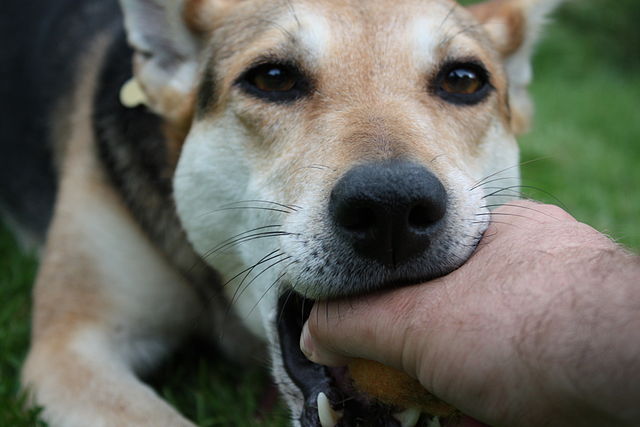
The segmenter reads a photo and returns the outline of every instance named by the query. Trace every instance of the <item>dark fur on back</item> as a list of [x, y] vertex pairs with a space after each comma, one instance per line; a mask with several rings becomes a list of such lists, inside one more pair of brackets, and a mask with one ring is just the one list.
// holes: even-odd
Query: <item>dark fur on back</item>
[[94, 35], [117, 20], [119, 15], [116, 0], [1, 0], [0, 5], [0, 38], [2, 45], [0, 52], [0, 209], [37, 240], [42, 241], [52, 213], [56, 189], [52, 141], [50, 136], [54, 111], [62, 96], [69, 92], [74, 80], [77, 63]]
[[185, 236], [176, 214], [172, 194], [171, 181], [174, 165], [170, 164], [161, 119], [145, 107], [125, 108], [119, 101], [119, 90], [132, 75], [132, 52], [126, 41], [120, 8], [116, 0], [3, 0], [1, 6], [1, 34], [4, 46], [0, 53], [0, 124], [0, 210], [38, 242], [43, 242], [52, 213], [57, 189], [57, 174], [55, 170], [56, 145], [66, 141], [54, 141], [52, 135], [61, 101], [68, 97], [78, 79], [79, 66], [97, 34], [108, 32], [112, 39], [100, 71], [94, 101], [94, 125], [98, 154], [110, 180], [149, 237], [182, 273], [197, 285], [201, 294], [209, 294], [218, 280], [215, 273], [196, 256]]
[[179, 222], [172, 195], [172, 180], [174, 169], [169, 157], [162, 119], [143, 106], [128, 108], [122, 105], [119, 98], [120, 89], [132, 76], [132, 52], [127, 44], [124, 30], [121, 26], [115, 32], [114, 38], [107, 52], [101, 72], [94, 100], [94, 126], [99, 157], [113, 183], [144, 230], [180, 271], [194, 283], [199, 285], [198, 289], [201, 294], [208, 294], [217, 282], [217, 277], [209, 267], [205, 265], [193, 251]]

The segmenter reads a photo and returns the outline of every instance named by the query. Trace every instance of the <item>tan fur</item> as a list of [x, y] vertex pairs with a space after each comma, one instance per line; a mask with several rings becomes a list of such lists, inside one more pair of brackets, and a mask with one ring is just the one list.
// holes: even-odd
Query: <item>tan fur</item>
[[[327, 234], [326, 202], [337, 180], [356, 165], [370, 161], [403, 158], [423, 165], [441, 180], [451, 200], [448, 228], [451, 259], [468, 257], [485, 225], [476, 218], [489, 212], [483, 188], [472, 188], [479, 179], [518, 164], [514, 134], [524, 128], [530, 113], [524, 94], [527, 75], [514, 90], [509, 60], [531, 44], [522, 5], [533, 0], [495, 0], [466, 10], [449, 0], [299, 0], [270, 2], [254, 0], [154, 0], [154, 6], [170, 4], [169, 30], [155, 29], [162, 35], [179, 34], [156, 45], [134, 18], [126, 23], [135, 52], [134, 71], [149, 100], [150, 108], [163, 117], [169, 165], [163, 173], [173, 178], [175, 200], [180, 220], [196, 251], [226, 279], [273, 249], [262, 241], [230, 249], [213, 261], [209, 250], [229, 236], [279, 221], [293, 234], [277, 239], [277, 248], [303, 266], [312, 250], [299, 248], [303, 236], [322, 253]], [[135, 376], [161, 358], [194, 326], [194, 314], [209, 309], [142, 231], [98, 161], [91, 123], [93, 91], [107, 40], [101, 36], [88, 51], [72, 97], [60, 103], [55, 133], [59, 143], [60, 192], [36, 284], [33, 342], [22, 376], [36, 403], [44, 406], [44, 417], [55, 426], [192, 425]], [[242, 92], [234, 82], [261, 56], [291, 59], [313, 77], [314, 93], [296, 104], [269, 103]], [[430, 82], [448, 59], [476, 58], [487, 67], [494, 90], [481, 104], [460, 107], [431, 94]], [[255, 334], [270, 341], [274, 368], [282, 371], [274, 329], [275, 313], [272, 270], [233, 301], [240, 317]], [[216, 208], [242, 200], [265, 200], [304, 206], [283, 219], [260, 214], [216, 213]], [[198, 111], [199, 78], [205, 73], [212, 75], [212, 105], [205, 111]], [[294, 412], [300, 410], [299, 391], [284, 378], [277, 378]], [[324, 296], [313, 283], [301, 283], [297, 291], [311, 297]], [[292, 283], [302, 274], [293, 263], [288, 278]], [[164, 63], [184, 73], [177, 77], [161, 68]], [[238, 287], [233, 283], [222, 291], [235, 298]], [[507, 183], [518, 183], [518, 171], [510, 172]], [[238, 352], [247, 343], [224, 344]], [[121, 0], [124, 6], [139, 3]]]
[[[196, 306], [188, 286], [165, 266], [162, 258], [152, 247], [106, 179], [95, 158], [90, 120], [93, 85], [107, 39], [99, 37], [79, 73], [82, 77], [72, 101], [74, 108], [68, 124], [58, 123], [66, 129], [58, 135], [67, 135], [58, 200], [35, 287], [32, 344], [23, 373], [23, 382], [39, 405], [45, 405], [44, 416], [54, 425], [87, 426], [88, 419], [93, 426], [171, 426], [191, 424], [165, 403], [149, 388], [138, 381], [131, 369], [126, 367], [126, 354], [120, 354], [119, 335], [126, 333], [118, 323], [127, 322], [116, 294], [117, 283], [126, 272], [116, 271], [126, 265], [114, 263], [112, 250], [120, 250], [103, 245], [112, 233], [124, 233], [148, 251], [146, 258], [155, 264], [146, 267], [161, 271], [164, 267], [177, 289], [170, 293], [185, 299], [187, 305]], [[175, 311], [179, 319], [180, 300], [170, 300], [167, 305], [175, 304]], [[179, 323], [171, 329], [180, 330]], [[119, 232], [114, 226], [125, 228]], [[139, 277], [140, 271], [132, 273]]]
[[[416, 88], [426, 88], [428, 76], [407, 72], [416, 69], [411, 56], [406, 54], [407, 42], [400, 36], [394, 49], [379, 41], [389, 37], [390, 28], [402, 28], [416, 16], [439, 9], [439, 15], [444, 19], [453, 4], [448, 1], [405, 1], [397, 7], [404, 12], [394, 19], [406, 23], [388, 23], [388, 3], [383, 1], [369, 1], [365, 6], [344, 1], [324, 1], [308, 2], [310, 8], [317, 8], [337, 26], [349, 30], [343, 33], [333, 33], [332, 43], [316, 63], [307, 64], [317, 75], [317, 92], [321, 95], [302, 110], [266, 105], [260, 101], [248, 99], [239, 107], [241, 119], [265, 141], [290, 141], [289, 145], [271, 146], [264, 151], [265, 165], [290, 164], [283, 176], [309, 172], [299, 169], [303, 164], [320, 163], [342, 171], [354, 163], [403, 155], [407, 155], [425, 164], [444, 153], [450, 161], [458, 162], [477, 153], [478, 144], [496, 115], [507, 127], [511, 121], [511, 113], [508, 108], [506, 79], [499, 63], [499, 54], [484, 34], [478, 31], [477, 38], [471, 38], [462, 33], [456, 36], [456, 26], [448, 30], [445, 25], [441, 39], [448, 49], [442, 49], [440, 58], [431, 58], [436, 63], [453, 50], [473, 51], [490, 69], [497, 92], [487, 104], [469, 109], [462, 109], [425, 95], [423, 102], [416, 101], [414, 95]], [[224, 48], [216, 51], [213, 60], [226, 77], [216, 86], [222, 89], [220, 105], [231, 95], [223, 91], [230, 86], [229, 81], [260, 52], [297, 51], [298, 46], [289, 42], [277, 24], [269, 29], [253, 26], [253, 33], [262, 28], [263, 34], [236, 40], [236, 27], [239, 18], [234, 15], [214, 33], [214, 38], [228, 40]], [[235, 12], [245, 17], [247, 8], [257, 9], [256, 17], [273, 15], [273, 5], [248, 2], [246, 6], [240, 5]], [[468, 24], [469, 16], [459, 7], [448, 20], [452, 23]], [[289, 125], [276, 134], [271, 133], [272, 123], [284, 122]], [[366, 7], [369, 20], [361, 23], [359, 11], [360, 7]], [[429, 127], [429, 143], [425, 144], [426, 130], [415, 127], [420, 122]], [[358, 46], [378, 46], [378, 51], [359, 49]], [[464, 145], [452, 146], [450, 141], [466, 141]], [[288, 187], [287, 192], [300, 193], [301, 189]], [[284, 6], [277, 13], [287, 13]], [[305, 183], [304, 178], [291, 181]], [[320, 154], [314, 147], [323, 147]], [[250, 40], [250, 49], [244, 45]]]
[[506, 0], [494, 0], [488, 2], [472, 5], [470, 8], [471, 13], [483, 24], [488, 24], [492, 21], [499, 25], [503, 25], [505, 33], [494, 39], [495, 47], [504, 58], [514, 53], [524, 42], [526, 21], [522, 11], [512, 1]]
[[184, 19], [187, 26], [193, 33], [202, 37], [206, 36], [212, 29], [216, 20], [221, 18], [217, 15], [221, 8], [220, 2], [224, 4], [225, 0], [217, 0], [213, 2], [210, 0], [189, 0], [184, 3], [183, 13]]

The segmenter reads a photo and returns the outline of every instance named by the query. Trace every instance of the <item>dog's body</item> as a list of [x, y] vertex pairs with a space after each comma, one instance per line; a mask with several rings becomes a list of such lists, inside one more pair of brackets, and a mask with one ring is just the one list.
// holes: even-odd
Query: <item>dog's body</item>
[[488, 210], [504, 192], [494, 193], [493, 187], [508, 188], [518, 183], [516, 134], [524, 127], [530, 113], [525, 89], [530, 80], [529, 55], [538, 24], [557, 0], [498, 0], [476, 6], [470, 12], [448, 0], [360, 1], [122, 0], [123, 16], [115, 0], [10, 2], [6, 2], [5, 41], [15, 32], [21, 40], [2, 60], [11, 73], [2, 79], [3, 115], [13, 117], [2, 129], [0, 208], [26, 242], [46, 242], [36, 286], [32, 346], [24, 370], [24, 382], [53, 425], [192, 425], [135, 377], [153, 365], [194, 329], [212, 338], [225, 337], [219, 346], [237, 360], [249, 360], [261, 351], [272, 356], [274, 375], [290, 407], [294, 424], [320, 425], [316, 401], [322, 392], [343, 412], [340, 426], [371, 422], [394, 425], [390, 410], [355, 399], [346, 401], [323, 368], [305, 361], [296, 347], [306, 300], [371, 292], [384, 287], [423, 281], [450, 272], [466, 260], [485, 230]]

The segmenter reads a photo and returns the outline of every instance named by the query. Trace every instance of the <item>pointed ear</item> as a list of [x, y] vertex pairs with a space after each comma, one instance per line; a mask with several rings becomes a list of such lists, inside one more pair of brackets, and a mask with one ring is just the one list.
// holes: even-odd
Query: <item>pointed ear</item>
[[120, 0], [129, 44], [134, 50], [134, 75], [145, 96], [145, 103], [155, 112], [169, 119], [178, 119], [190, 104], [198, 78], [201, 50], [208, 34], [203, 23], [213, 22], [219, 8], [225, 8], [232, 0]]
[[547, 17], [563, 0], [489, 0], [478, 4], [470, 6], [469, 10], [484, 27], [494, 45], [503, 58], [509, 81], [509, 97], [512, 113], [512, 127], [514, 132], [518, 134], [525, 132], [529, 127], [533, 111], [527, 88], [532, 78], [531, 58], [535, 44]]

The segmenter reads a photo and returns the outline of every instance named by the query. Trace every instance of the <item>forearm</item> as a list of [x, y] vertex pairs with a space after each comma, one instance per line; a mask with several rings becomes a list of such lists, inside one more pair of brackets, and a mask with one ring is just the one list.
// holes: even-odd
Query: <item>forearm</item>
[[538, 327], [529, 325], [528, 335], [522, 337], [521, 354], [532, 368], [531, 375], [544, 385], [540, 393], [548, 398], [551, 411], [556, 412], [559, 420], [564, 417], [572, 425], [640, 425], [640, 322], [640, 258], [612, 244], [610, 248], [595, 250], [586, 247], [569, 266], [566, 276], [573, 280], [550, 303], [549, 316], [538, 319]]
[[[505, 261], [505, 265], [527, 257], [535, 259], [524, 268], [498, 274], [493, 278], [499, 283], [491, 288], [500, 290], [489, 298], [500, 302], [493, 309], [501, 313], [496, 317], [483, 314], [486, 329], [494, 331], [483, 333], [486, 339], [497, 338], [483, 358], [504, 358], [497, 366], [498, 372], [485, 371], [488, 385], [497, 389], [479, 391], [498, 394], [501, 388], [506, 395], [494, 400], [495, 407], [492, 418], [502, 420], [498, 425], [609, 426], [640, 425], [640, 274], [640, 258], [628, 252], [586, 226], [577, 223], [562, 229], [567, 235], [544, 241], [546, 237], [532, 237], [531, 245], [522, 246]], [[502, 414], [501, 403], [507, 401], [511, 404], [508, 414]], [[573, 235], [572, 243], [565, 243]], [[483, 327], [477, 321], [474, 327]], [[553, 233], [541, 233], [547, 237]]]

